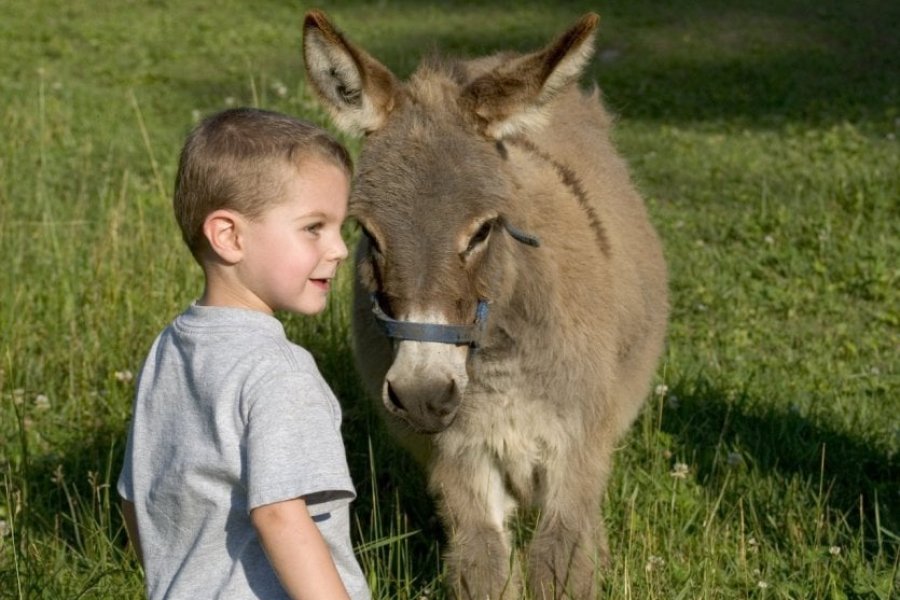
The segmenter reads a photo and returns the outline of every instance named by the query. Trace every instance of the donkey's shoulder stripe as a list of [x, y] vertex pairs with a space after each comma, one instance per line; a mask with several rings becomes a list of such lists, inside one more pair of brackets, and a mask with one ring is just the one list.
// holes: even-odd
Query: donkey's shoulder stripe
[[590, 226], [594, 232], [601, 251], [604, 255], [610, 255], [610, 248], [605, 229], [594, 209], [590, 204], [579, 179], [571, 169], [553, 158], [528, 139], [520, 135], [506, 139], [511, 144], [521, 148], [550, 164], [556, 171], [564, 185], [569, 188], [586, 214]]

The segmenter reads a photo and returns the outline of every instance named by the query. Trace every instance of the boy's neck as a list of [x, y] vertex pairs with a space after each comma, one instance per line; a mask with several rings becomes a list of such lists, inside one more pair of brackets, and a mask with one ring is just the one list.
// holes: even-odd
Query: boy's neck
[[240, 286], [232, 285], [227, 274], [222, 272], [218, 269], [204, 269], [206, 276], [206, 280], [203, 293], [196, 304], [203, 306], [240, 308], [264, 313], [268, 315], [273, 315], [273, 311], [261, 300], [255, 296], [248, 297], [245, 289]]

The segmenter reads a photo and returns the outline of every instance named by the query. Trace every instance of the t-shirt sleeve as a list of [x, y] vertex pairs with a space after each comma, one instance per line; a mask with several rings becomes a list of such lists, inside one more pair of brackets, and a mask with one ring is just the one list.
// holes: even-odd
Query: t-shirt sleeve
[[305, 499], [312, 516], [326, 515], [336, 507], [347, 503], [355, 497], [340, 431], [340, 408], [334, 396], [318, 374], [301, 371], [265, 378], [254, 386], [248, 396], [246, 451], [246, 472], [248, 511], [259, 506], [301, 497]]

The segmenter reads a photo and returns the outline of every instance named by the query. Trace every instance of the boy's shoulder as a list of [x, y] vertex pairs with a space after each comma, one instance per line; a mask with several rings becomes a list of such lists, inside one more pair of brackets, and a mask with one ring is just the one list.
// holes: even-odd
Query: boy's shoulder
[[211, 307], [192, 304], [172, 321], [159, 335], [154, 345], [169, 344], [180, 347], [184, 355], [211, 354], [226, 362], [242, 364], [244, 368], [254, 371], [276, 369], [305, 372], [317, 371], [315, 360], [307, 349], [289, 340], [280, 321], [273, 316], [256, 311], [223, 307]]
[[280, 371], [286, 374], [293, 373], [302, 374], [319, 372], [314, 358], [308, 350], [292, 342], [285, 337], [281, 338], [257, 338], [257, 343], [244, 349], [248, 362], [258, 365], [261, 369]]

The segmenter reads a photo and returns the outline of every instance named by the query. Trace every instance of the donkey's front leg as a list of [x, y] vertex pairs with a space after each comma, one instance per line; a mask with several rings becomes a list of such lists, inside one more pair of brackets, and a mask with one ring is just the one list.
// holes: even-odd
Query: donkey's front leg
[[595, 597], [594, 584], [598, 568], [608, 563], [609, 557], [605, 529], [601, 513], [601, 502], [608, 475], [611, 458], [610, 449], [602, 445], [593, 449], [584, 447], [570, 453], [567, 458], [547, 470], [547, 478], [541, 505], [541, 517], [529, 550], [529, 583], [532, 596], [537, 600], [569, 598], [575, 600], [591, 600]]
[[430, 487], [438, 502], [438, 506], [448, 535], [449, 547], [445, 557], [447, 582], [451, 597], [468, 600], [480, 600], [517, 599], [521, 597], [520, 575], [509, 531], [506, 527], [507, 516], [516, 508], [505, 487], [503, 478], [486, 455], [469, 456], [465, 451], [453, 454], [452, 459], [438, 452], [432, 465]]

